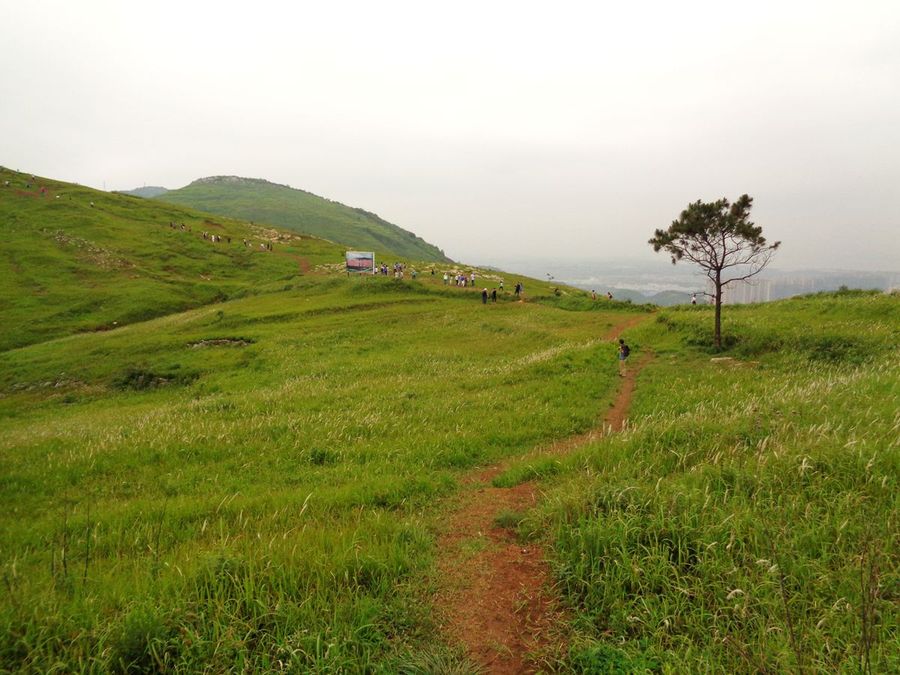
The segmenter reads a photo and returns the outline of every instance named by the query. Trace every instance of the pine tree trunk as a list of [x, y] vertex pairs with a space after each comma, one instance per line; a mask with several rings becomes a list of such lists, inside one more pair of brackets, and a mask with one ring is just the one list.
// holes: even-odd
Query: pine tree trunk
[[721, 316], [722, 286], [718, 274], [715, 281], [715, 317], [714, 340], [715, 347], [717, 351], [721, 350]]

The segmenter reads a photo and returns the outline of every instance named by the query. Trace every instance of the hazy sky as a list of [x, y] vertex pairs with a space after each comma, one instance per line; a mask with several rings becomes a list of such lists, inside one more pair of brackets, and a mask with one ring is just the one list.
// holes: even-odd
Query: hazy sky
[[96, 187], [121, 190], [146, 184], [179, 187], [198, 177], [223, 173], [266, 178], [371, 210], [435, 243], [456, 259], [489, 263], [493, 257], [653, 257], [647, 241], [655, 227], [666, 227], [689, 201], [750, 193], [755, 199], [754, 218], [770, 239], [784, 240], [778, 266], [900, 269], [900, 2], [581, 2], [233, 2], [18, 2], [0, 1], [0, 164]]

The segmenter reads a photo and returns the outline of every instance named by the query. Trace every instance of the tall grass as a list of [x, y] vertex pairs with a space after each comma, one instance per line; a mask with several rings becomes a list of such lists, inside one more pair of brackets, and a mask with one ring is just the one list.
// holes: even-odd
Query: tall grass
[[731, 311], [731, 331], [738, 339], [731, 353], [735, 361], [712, 361], [696, 343], [709, 318], [708, 312], [669, 310], [634, 335], [644, 344], [658, 346], [659, 356], [640, 377], [629, 431], [597, 442], [558, 466], [548, 500], [529, 525], [536, 532], [551, 530], [555, 569], [562, 592], [575, 613], [576, 640], [566, 667], [577, 671], [754, 672], [892, 672], [900, 669], [897, 602], [898, 566], [898, 430], [900, 426], [900, 359], [897, 352], [898, 298], [879, 295], [817, 297]]
[[613, 395], [614, 350], [598, 339], [621, 315], [599, 312], [584, 316], [524, 302], [482, 306], [476, 295], [384, 279], [325, 278], [292, 290], [231, 301], [99, 334], [71, 336], [0, 354], [0, 485], [0, 535], [6, 601], [0, 602], [0, 666], [11, 671], [285, 670], [335, 672], [413, 672], [424, 663], [465, 670], [465, 661], [454, 651], [436, 649], [426, 598], [438, 499], [454, 490], [463, 471], [595, 424], [598, 402]]

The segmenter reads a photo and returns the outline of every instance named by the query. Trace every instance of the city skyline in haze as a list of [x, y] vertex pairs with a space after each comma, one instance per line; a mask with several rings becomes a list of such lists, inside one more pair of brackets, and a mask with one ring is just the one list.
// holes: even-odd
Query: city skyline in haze
[[855, 8], [836, 2], [761, 3], [737, 9], [711, 2], [622, 6], [605, 3], [458, 3], [440, 8], [410, 2], [305, 4], [159, 3], [149, 6], [100, 1], [6, 6], [0, 39], [0, 165], [116, 191], [152, 184], [175, 189], [203, 176], [232, 174], [290, 185], [346, 204], [367, 209], [439, 246], [454, 260], [486, 262], [517, 257], [664, 259], [646, 244], [654, 229], [666, 227], [690, 201], [754, 196], [753, 217], [768, 239], [784, 241], [774, 263], [780, 267], [894, 270], [900, 267], [900, 213], [895, 202], [900, 166], [900, 4], [874, 1]]

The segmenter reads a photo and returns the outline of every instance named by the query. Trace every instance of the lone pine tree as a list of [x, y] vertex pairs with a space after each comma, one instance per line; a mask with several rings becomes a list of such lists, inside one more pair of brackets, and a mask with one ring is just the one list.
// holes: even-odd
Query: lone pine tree
[[707, 203], [699, 200], [689, 204], [667, 230], [657, 229], [649, 242], [657, 253], [663, 248], [670, 254], [673, 264], [685, 259], [700, 266], [712, 283], [715, 308], [714, 342], [717, 349], [721, 349], [721, 305], [723, 288], [731, 283], [748, 279], [763, 271], [782, 242], [767, 243], [761, 228], [748, 219], [753, 199], [745, 194], [732, 204], [725, 198]]

